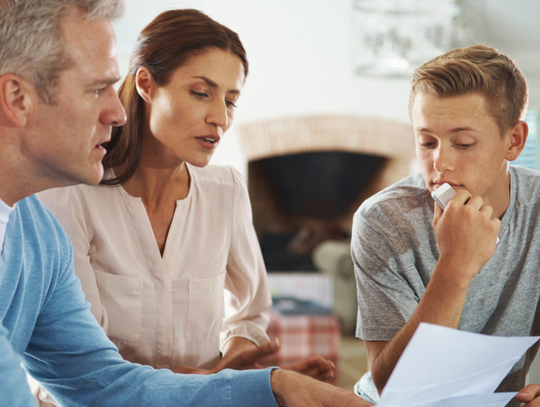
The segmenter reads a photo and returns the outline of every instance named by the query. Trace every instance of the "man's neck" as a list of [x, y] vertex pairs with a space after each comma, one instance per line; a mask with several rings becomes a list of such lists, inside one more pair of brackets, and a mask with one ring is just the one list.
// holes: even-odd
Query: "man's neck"
[[32, 193], [25, 194], [21, 189], [13, 188], [13, 180], [10, 182], [3, 182], [1, 175], [0, 178], [0, 200], [8, 206], [13, 207], [16, 203], [22, 199], [26, 198], [28, 196], [32, 195]]
[[9, 206], [13, 206], [17, 202], [29, 196], [44, 190], [56, 187], [70, 185], [61, 180], [53, 178], [50, 173], [45, 173], [45, 169], [27, 158], [17, 150], [7, 148], [0, 152], [0, 199]]
[[22, 152], [25, 147], [21, 145], [20, 138], [20, 134], [0, 126], [0, 142], [2, 146], [0, 150], [0, 199], [6, 204], [11, 207], [20, 200], [37, 192], [36, 187], [34, 185], [32, 174], [33, 174], [32, 167], [27, 165], [29, 161]]

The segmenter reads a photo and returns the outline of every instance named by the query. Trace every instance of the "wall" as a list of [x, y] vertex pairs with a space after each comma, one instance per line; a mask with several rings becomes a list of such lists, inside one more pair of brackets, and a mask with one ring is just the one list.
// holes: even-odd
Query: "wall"
[[[255, 120], [308, 114], [333, 113], [383, 117], [408, 122], [407, 108], [410, 79], [387, 79], [355, 76], [353, 72], [352, 63], [353, 37], [352, 0], [274, 0], [270, 2], [256, 0], [126, 0], [126, 14], [115, 26], [119, 42], [119, 60], [121, 71], [126, 74], [129, 56], [140, 30], [162, 11], [173, 8], [197, 8], [239, 33], [247, 51], [251, 67], [236, 116], [236, 124]], [[514, 58], [529, 79], [531, 107], [540, 107], [540, 38], [537, 34], [540, 30], [535, 18], [540, 11], [540, 4], [529, 0], [467, 0], [483, 11], [474, 17], [479, 30], [475, 39], [496, 47]], [[234, 124], [223, 140], [212, 161], [217, 164], [232, 164], [245, 175], [247, 164]]]
[[[240, 98], [236, 115], [235, 124], [262, 119], [321, 113], [337, 113], [383, 117], [408, 122], [407, 106], [408, 102], [409, 79], [389, 79], [358, 77], [353, 74], [352, 61], [352, 22], [351, 14], [352, 2], [347, 0], [275, 0], [268, 2], [249, 0], [193, 0], [189, 1], [145, 0], [126, 0], [126, 15], [115, 25], [119, 43], [119, 60], [122, 73], [127, 73], [129, 56], [140, 30], [160, 12], [170, 8], [197, 8], [237, 32], [243, 41], [250, 63], [250, 72]], [[216, 164], [231, 164], [246, 174], [247, 164], [238, 135], [233, 124], [211, 161]]]

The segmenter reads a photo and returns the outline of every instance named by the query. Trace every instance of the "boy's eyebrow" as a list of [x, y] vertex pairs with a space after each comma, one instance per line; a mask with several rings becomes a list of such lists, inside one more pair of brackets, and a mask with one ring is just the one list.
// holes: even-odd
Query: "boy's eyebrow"
[[464, 131], [472, 131], [476, 130], [470, 127], [458, 127], [453, 129], [449, 132], [454, 133], [456, 133]]
[[[453, 129], [452, 130], [451, 128], [450, 133], [458, 133], [464, 131], [474, 131], [476, 130], [470, 127], [458, 127]], [[421, 127], [417, 127], [413, 129], [415, 130], [413, 131], [430, 133], [432, 132], [429, 128]]]

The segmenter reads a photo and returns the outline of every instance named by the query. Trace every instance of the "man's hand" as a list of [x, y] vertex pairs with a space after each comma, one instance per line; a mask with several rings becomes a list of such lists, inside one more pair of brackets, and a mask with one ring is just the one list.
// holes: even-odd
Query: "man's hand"
[[372, 405], [361, 398], [350, 392], [291, 371], [277, 369], [271, 372], [271, 385], [277, 404], [281, 407], [367, 407]]
[[522, 389], [516, 397], [517, 400], [524, 403], [523, 407], [540, 407], [540, 386], [536, 384], [530, 384], [523, 389]]

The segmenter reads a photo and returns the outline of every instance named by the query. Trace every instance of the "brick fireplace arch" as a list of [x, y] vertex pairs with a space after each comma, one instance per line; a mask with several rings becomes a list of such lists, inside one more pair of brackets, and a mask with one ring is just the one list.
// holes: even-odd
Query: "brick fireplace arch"
[[[317, 235], [313, 239], [336, 238], [332, 234], [346, 234], [352, 226], [352, 216], [363, 200], [389, 185], [414, 172], [415, 152], [413, 132], [410, 124], [373, 117], [338, 115], [315, 115], [267, 120], [249, 123], [238, 126], [242, 144], [248, 159], [248, 187], [253, 209], [254, 225], [263, 246], [267, 235], [302, 234], [307, 230]], [[276, 195], [275, 179], [270, 180], [263, 164], [268, 159], [275, 157], [290, 156], [295, 159], [293, 155], [322, 152], [354, 153], [361, 157], [371, 156], [383, 158], [370, 175], [367, 181], [363, 181], [354, 200], [346, 211], [332, 219], [324, 219], [285, 212]], [[306, 182], [312, 172], [307, 169]]]

